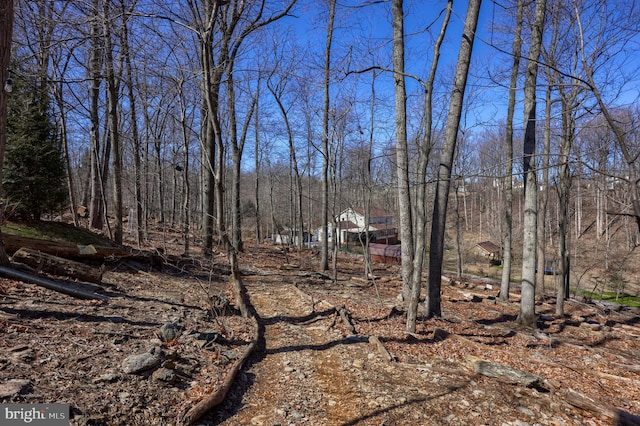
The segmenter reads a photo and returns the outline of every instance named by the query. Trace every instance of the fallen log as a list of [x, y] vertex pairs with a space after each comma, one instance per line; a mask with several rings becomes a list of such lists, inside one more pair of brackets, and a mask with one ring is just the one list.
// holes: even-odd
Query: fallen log
[[63, 242], [51, 241], [3, 233], [2, 238], [4, 247], [6, 252], [11, 255], [23, 247], [26, 247], [46, 253], [63, 257], [70, 257], [70, 255], [79, 252], [77, 245]]
[[543, 381], [541, 377], [519, 370], [507, 365], [494, 362], [485, 361], [472, 356], [467, 356], [467, 361], [476, 373], [489, 377], [494, 378], [504, 383], [521, 385], [532, 388], [541, 388]]
[[33, 238], [9, 234], [3, 234], [2, 239], [5, 250], [8, 254], [12, 254], [16, 252], [21, 248], [29, 248], [44, 253], [66, 258], [76, 258], [103, 259], [110, 256], [121, 257], [131, 256], [131, 252], [125, 248], [119, 247], [112, 247], [93, 245], [85, 245], [77, 244]]
[[565, 392], [566, 401], [571, 405], [584, 410], [601, 416], [603, 415], [613, 420], [613, 424], [617, 426], [635, 426], [640, 425], [640, 417], [616, 408], [600, 401], [595, 400], [585, 395], [570, 389]]
[[83, 299], [104, 300], [110, 299], [106, 296], [63, 285], [63, 284], [52, 280], [30, 274], [7, 267], [0, 266], [0, 276], [11, 279], [18, 280], [38, 285], [54, 291], [68, 295], [77, 298]]
[[164, 262], [163, 258], [158, 254], [146, 252], [135, 252], [125, 247], [119, 247], [96, 245], [86, 245], [39, 239], [7, 234], [3, 234], [2, 238], [5, 250], [10, 256], [22, 248], [27, 248], [48, 254], [68, 259], [93, 260], [134, 260], [149, 263], [153, 265], [162, 265]]
[[14, 253], [12, 257], [13, 262], [22, 263], [34, 269], [38, 273], [42, 271], [48, 274], [60, 276], [64, 276], [86, 282], [99, 283], [102, 281], [103, 269], [94, 268], [85, 264], [49, 254], [40, 252], [31, 248], [23, 247]]
[[256, 340], [253, 340], [244, 351], [242, 355], [235, 363], [231, 369], [227, 374], [223, 383], [217, 390], [190, 408], [182, 418], [180, 423], [184, 425], [190, 425], [196, 422], [210, 410], [224, 402], [225, 397], [233, 383], [235, 377], [242, 367], [244, 363], [252, 352], [256, 344]]

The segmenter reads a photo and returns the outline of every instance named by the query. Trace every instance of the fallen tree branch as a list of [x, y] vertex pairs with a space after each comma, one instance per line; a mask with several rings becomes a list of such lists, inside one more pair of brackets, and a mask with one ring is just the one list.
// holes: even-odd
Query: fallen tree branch
[[338, 314], [337, 309], [336, 311], [334, 307], [332, 322], [326, 327], [325, 331], [328, 331], [335, 326], [337, 319]]
[[617, 426], [636, 426], [640, 424], [640, 417], [616, 408], [600, 401], [595, 400], [585, 395], [570, 389], [565, 392], [566, 401], [571, 405], [576, 407], [593, 413], [597, 415], [603, 415], [612, 419], [614, 424]]
[[369, 343], [372, 344], [377, 347], [378, 351], [383, 357], [385, 359], [389, 362], [395, 361], [395, 357], [388, 352], [388, 351], [377, 336], [370, 336], [369, 339]]
[[44, 278], [6, 267], [0, 266], [0, 275], [10, 279], [18, 280], [38, 285], [54, 291], [68, 295], [77, 298], [83, 299], [106, 300], [110, 299], [106, 296], [63, 285], [59, 282]]
[[[181, 424], [186, 425], [190, 425], [194, 423], [207, 413], [208, 411], [224, 402], [225, 397], [233, 383], [236, 376], [256, 346], [257, 339], [251, 342], [244, 351], [242, 355], [235, 363], [231, 369], [227, 374], [223, 383], [217, 390], [190, 408], [180, 421]], [[253, 317], [256, 322], [256, 330], [257, 328], [257, 319]]]
[[338, 311], [345, 325], [351, 334], [356, 335], [357, 333], [356, 329], [351, 320], [350, 315], [346, 308], [347, 307], [342, 306]]

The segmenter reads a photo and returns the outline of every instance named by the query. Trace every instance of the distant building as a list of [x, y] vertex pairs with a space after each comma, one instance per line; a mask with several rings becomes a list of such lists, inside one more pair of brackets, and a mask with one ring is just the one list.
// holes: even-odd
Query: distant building
[[[337, 242], [341, 245], [347, 245], [351, 243], [359, 243], [361, 237], [364, 238], [364, 234], [368, 231], [370, 241], [373, 241], [386, 244], [391, 244], [397, 242], [397, 229], [393, 224], [393, 214], [388, 213], [381, 210], [373, 209], [370, 214], [369, 223], [365, 225], [365, 216], [364, 211], [347, 208], [335, 217], [335, 221], [327, 224], [328, 228], [329, 242], [331, 242], [332, 231], [334, 226], [336, 227]], [[321, 241], [321, 232], [317, 232], [318, 237], [318, 241]]]
[[480, 250], [481, 254], [485, 256], [489, 261], [493, 263], [500, 264], [501, 260], [501, 250], [499, 246], [494, 243], [490, 241], [485, 241], [477, 244], [477, 246]]

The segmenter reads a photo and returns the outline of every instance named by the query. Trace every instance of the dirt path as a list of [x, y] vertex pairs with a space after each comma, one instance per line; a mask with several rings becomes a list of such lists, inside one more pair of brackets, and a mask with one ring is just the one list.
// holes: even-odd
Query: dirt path
[[264, 340], [247, 370], [247, 378], [251, 384], [242, 400], [242, 409], [222, 424], [244, 424], [261, 425], [290, 424], [347, 424], [365, 415], [362, 408], [366, 403], [366, 396], [354, 388], [368, 355], [368, 343], [359, 337], [346, 337], [332, 325], [335, 320], [332, 308], [325, 303], [316, 303], [314, 312], [313, 300], [290, 284], [281, 282], [265, 282], [265, 276], [247, 281], [247, 288], [263, 329]]

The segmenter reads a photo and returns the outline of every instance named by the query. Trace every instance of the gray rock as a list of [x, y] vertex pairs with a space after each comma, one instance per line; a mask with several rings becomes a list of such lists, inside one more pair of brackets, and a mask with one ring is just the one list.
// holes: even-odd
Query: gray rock
[[0, 384], [0, 398], [4, 398], [14, 396], [26, 392], [29, 387], [30, 387], [31, 383], [29, 380], [23, 379], [12, 379]]
[[152, 375], [152, 379], [158, 381], [166, 382], [167, 383], [171, 383], [175, 381], [176, 377], [174, 370], [167, 368], [162, 367], [154, 371]]
[[97, 378], [93, 380], [93, 383], [112, 382], [113, 382], [119, 379], [119, 375], [112, 373], [106, 373], [108, 374], [104, 374]]
[[159, 357], [150, 353], [143, 353], [141, 354], [131, 355], [125, 359], [122, 363], [122, 367], [125, 373], [130, 374], [140, 373], [139, 372], [157, 367], [161, 361]]
[[184, 329], [180, 323], [175, 321], [165, 323], [158, 331], [157, 334], [160, 339], [165, 342], [174, 340], [178, 338], [181, 334]]

